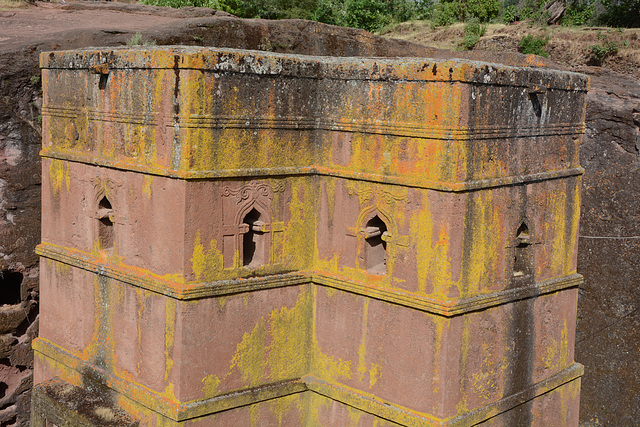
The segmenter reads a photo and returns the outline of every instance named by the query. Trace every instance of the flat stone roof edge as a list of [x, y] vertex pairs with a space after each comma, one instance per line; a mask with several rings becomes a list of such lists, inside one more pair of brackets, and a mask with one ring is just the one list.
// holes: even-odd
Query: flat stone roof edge
[[288, 54], [261, 51], [211, 47], [173, 46], [137, 46], [133, 47], [99, 47], [65, 51], [43, 52], [40, 56], [40, 67], [46, 69], [89, 69], [99, 73], [107, 73], [111, 70], [132, 69], [190, 69], [224, 73], [252, 74], [266, 76], [284, 76], [315, 79], [400, 81], [449, 81], [512, 86], [527, 86], [533, 83], [542, 84], [550, 88], [577, 91], [588, 91], [589, 78], [583, 74], [546, 68], [531, 55], [531, 67], [522, 67], [458, 58], [443, 59], [416, 57], [341, 57]]

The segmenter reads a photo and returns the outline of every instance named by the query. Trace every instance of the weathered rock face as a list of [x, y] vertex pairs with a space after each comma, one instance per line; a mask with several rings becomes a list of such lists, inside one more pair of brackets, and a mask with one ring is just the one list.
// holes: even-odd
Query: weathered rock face
[[0, 81], [0, 305], [0, 409], [0, 425], [26, 425], [28, 420], [33, 361], [31, 341], [37, 335], [38, 258], [33, 251], [40, 238], [40, 163], [39, 154], [41, 137], [39, 131], [38, 116], [41, 103], [39, 80], [36, 64], [31, 63], [29, 67], [11, 67], [13, 60], [2, 56], [0, 70], [2, 77]]
[[578, 258], [578, 270], [586, 277], [580, 293], [578, 329], [576, 340], [576, 359], [585, 365], [581, 403], [581, 419], [600, 425], [636, 426], [640, 415], [640, 311], [640, 257], [640, 141], [639, 137], [640, 83], [617, 74], [596, 69], [585, 69], [593, 79], [587, 102], [586, 132], [580, 155], [582, 165], [585, 169]]

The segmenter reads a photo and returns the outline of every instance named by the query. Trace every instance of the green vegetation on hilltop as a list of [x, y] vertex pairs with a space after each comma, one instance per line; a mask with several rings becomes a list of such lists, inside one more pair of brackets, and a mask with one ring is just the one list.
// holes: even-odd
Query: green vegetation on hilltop
[[[546, 25], [554, 7], [564, 8], [561, 18], [553, 21], [569, 27], [596, 24], [623, 27], [640, 27], [640, 0], [564, 0], [559, 3], [551, 0], [140, 0], [145, 4], [178, 8], [186, 6], [208, 7], [232, 13], [243, 18], [288, 19], [307, 19], [336, 25], [360, 28], [370, 31], [378, 31], [391, 25], [411, 20], [430, 20], [434, 26], [447, 26], [457, 22], [475, 22], [479, 23], [498, 22], [509, 23], [526, 20]], [[468, 46], [472, 41], [470, 37], [464, 44]]]
[[602, 4], [605, 9], [604, 13], [598, 16], [598, 22], [602, 24], [617, 27], [621, 27], [636, 28], [640, 27], [640, 0], [602, 0]]
[[432, 7], [432, 0], [140, 0], [144, 4], [174, 7], [194, 6], [199, 7], [208, 7], [232, 13], [243, 18], [284, 19], [307, 19], [335, 25], [365, 29], [369, 31], [376, 31], [391, 24], [427, 17]]

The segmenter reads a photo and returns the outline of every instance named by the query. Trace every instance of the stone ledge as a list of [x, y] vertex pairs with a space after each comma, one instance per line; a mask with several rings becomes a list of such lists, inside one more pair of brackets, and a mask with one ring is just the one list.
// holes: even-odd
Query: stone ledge
[[113, 161], [97, 158], [90, 154], [69, 153], [47, 148], [40, 152], [41, 157], [93, 165], [127, 171], [132, 171], [146, 174], [187, 180], [243, 178], [248, 179], [278, 177], [315, 176], [327, 176], [408, 187], [441, 191], [446, 192], [462, 192], [500, 187], [551, 180], [584, 175], [584, 168], [579, 167], [528, 174], [486, 179], [455, 182], [448, 182], [417, 178], [376, 174], [319, 166], [282, 167], [220, 170], [188, 171], [145, 165], [139, 162], [123, 160]]
[[[112, 70], [127, 69], [194, 70], [204, 70], [212, 72], [281, 77], [291, 76], [312, 79], [422, 82], [426, 81], [455, 82], [464, 82], [528, 87], [534, 79], [546, 88], [587, 93], [589, 81], [587, 77], [577, 73], [547, 69], [528, 68], [456, 58], [442, 59], [406, 57], [401, 58], [343, 57], [319, 56], [243, 50], [230, 48], [214, 48], [187, 46], [147, 46], [141, 47], [100, 48], [41, 53], [39, 59], [40, 67], [44, 69], [73, 69], [100, 70], [108, 73]], [[247, 52], [251, 53], [251, 60], [246, 60]]]
[[585, 371], [581, 364], [574, 362], [558, 373], [517, 393], [482, 407], [451, 418], [443, 419], [388, 403], [372, 395], [350, 389], [340, 384], [327, 382], [310, 376], [303, 378], [309, 389], [326, 397], [399, 424], [411, 426], [436, 426], [459, 427], [476, 425], [495, 416], [508, 411], [526, 402], [575, 380], [580, 378]]
[[[78, 119], [86, 117], [87, 121], [92, 121], [142, 125], [172, 127], [177, 123], [182, 128], [207, 129], [268, 129], [306, 131], [338, 131], [354, 133], [408, 137], [412, 138], [445, 140], [449, 142], [488, 139], [526, 138], [546, 136], [567, 135], [584, 135], [585, 123], [554, 123], [535, 126], [472, 126], [452, 127], [433, 125], [427, 127], [420, 123], [375, 120], [294, 116], [285, 116], [273, 117], [267, 116], [195, 114], [178, 116], [177, 121], [161, 121], [158, 113], [148, 114], [124, 113], [105, 110], [84, 110], [76, 107], [58, 106], [47, 106], [42, 109], [43, 116], [49, 117]], [[45, 149], [46, 154], [51, 149]]]
[[180, 402], [171, 400], [141, 386], [122, 379], [107, 371], [99, 370], [80, 358], [44, 339], [38, 338], [34, 343], [34, 351], [38, 354], [59, 363], [75, 371], [92, 370], [105, 381], [108, 387], [151, 410], [176, 421], [185, 421], [189, 419], [209, 415], [218, 412], [302, 392], [309, 390], [357, 409], [403, 425], [422, 425], [460, 427], [473, 425], [510, 410], [528, 401], [581, 377], [584, 372], [583, 366], [574, 362], [556, 374], [503, 399], [454, 417], [443, 419], [387, 402], [370, 394], [347, 387], [339, 383], [325, 381], [310, 375], [282, 382], [267, 384], [257, 387], [236, 390], [207, 399], [188, 402]]
[[424, 295], [391, 288], [380, 287], [360, 282], [318, 270], [291, 272], [258, 277], [186, 284], [155, 275], [148, 271], [123, 264], [112, 264], [93, 257], [89, 252], [66, 248], [42, 242], [36, 249], [37, 254], [47, 259], [62, 263], [179, 300], [189, 300], [216, 297], [244, 292], [248, 292], [310, 283], [342, 290], [418, 310], [447, 317], [451, 317], [553, 292], [578, 287], [583, 281], [582, 275], [575, 274], [534, 284], [520, 288], [504, 290], [470, 297], [441, 300]]

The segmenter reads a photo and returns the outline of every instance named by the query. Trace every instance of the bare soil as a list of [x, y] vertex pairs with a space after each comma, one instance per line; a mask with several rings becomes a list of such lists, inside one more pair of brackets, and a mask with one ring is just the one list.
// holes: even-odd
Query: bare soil
[[[23, 3], [21, 8], [9, 8], [5, 2], [5, 9], [0, 11], [0, 52], [21, 47], [27, 44], [34, 46], [42, 44], [51, 44], [54, 49], [61, 44], [68, 47], [66, 42], [76, 40], [75, 44], [87, 46], [82, 40], [88, 37], [99, 43], [101, 38], [106, 39], [112, 44], [114, 36], [122, 36], [117, 38], [116, 43], [123, 44], [137, 32], [158, 31], [168, 31], [178, 24], [190, 25], [194, 19], [212, 16], [229, 16], [229, 14], [205, 8], [187, 8], [179, 10], [115, 2], [79, 2], [69, 1], [65, 4], [58, 2], [45, 2]], [[97, 34], [87, 34], [88, 30]]]
[[[597, 67], [605, 68], [640, 79], [640, 29], [621, 29], [586, 27], [543, 26], [527, 21], [522, 21], [510, 25], [492, 24], [487, 26], [486, 32], [474, 49], [478, 51], [501, 52], [518, 52], [518, 45], [523, 36], [529, 34], [550, 39], [546, 48], [550, 60], [571, 70], [589, 74], [598, 73]], [[385, 31], [384, 36], [413, 42], [437, 48], [460, 50], [464, 32], [464, 24], [457, 24], [447, 27], [432, 27], [431, 23], [422, 21], [411, 21], [400, 24]], [[597, 65], [590, 47], [596, 45], [603, 46], [606, 42], [615, 43], [619, 48], [617, 53], [604, 59], [601, 64]]]

